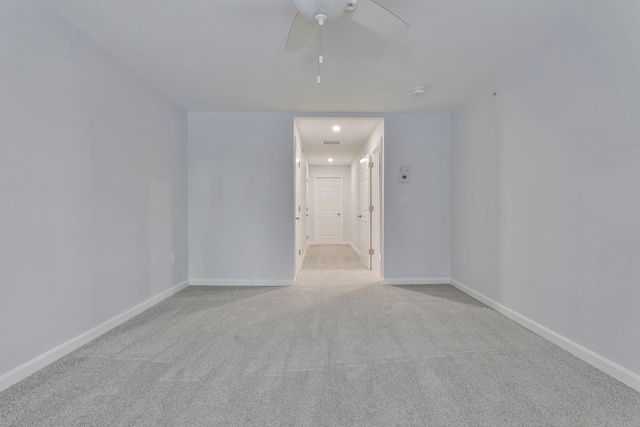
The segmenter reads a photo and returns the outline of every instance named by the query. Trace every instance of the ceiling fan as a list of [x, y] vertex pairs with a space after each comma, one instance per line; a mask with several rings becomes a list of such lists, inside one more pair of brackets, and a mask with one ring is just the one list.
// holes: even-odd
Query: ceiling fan
[[372, 0], [293, 0], [299, 12], [294, 19], [289, 33], [285, 50], [289, 52], [296, 52], [301, 50], [306, 44], [317, 26], [320, 31], [325, 22], [336, 20], [345, 13], [352, 20], [379, 33], [394, 39], [398, 39], [405, 35], [411, 28], [408, 24], [393, 13]]

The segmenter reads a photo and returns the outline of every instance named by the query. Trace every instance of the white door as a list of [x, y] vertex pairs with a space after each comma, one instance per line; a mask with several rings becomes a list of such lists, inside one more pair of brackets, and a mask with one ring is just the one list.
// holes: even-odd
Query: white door
[[343, 206], [343, 188], [342, 177], [316, 177], [314, 181], [314, 241], [318, 244], [343, 244], [343, 220], [342, 216]]
[[360, 172], [359, 176], [360, 180], [359, 191], [360, 196], [359, 205], [359, 212], [358, 216], [360, 227], [360, 239], [358, 247], [361, 262], [367, 269], [371, 269], [371, 257], [370, 253], [371, 245], [371, 210], [370, 212], [371, 199], [370, 160], [368, 155], [360, 160]]

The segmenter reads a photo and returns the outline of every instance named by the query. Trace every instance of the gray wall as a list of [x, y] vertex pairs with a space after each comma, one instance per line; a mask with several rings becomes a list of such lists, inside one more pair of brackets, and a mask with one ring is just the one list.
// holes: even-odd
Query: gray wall
[[195, 279], [271, 280], [292, 280], [294, 276], [294, 175], [293, 116], [289, 114], [267, 113], [189, 113], [189, 252], [190, 278]]
[[[407, 278], [426, 279], [450, 277], [451, 204], [451, 128], [450, 115], [393, 114], [385, 116], [384, 177], [384, 280]], [[400, 166], [411, 166], [410, 183], [399, 183]], [[400, 195], [409, 195], [409, 205], [400, 205]]]
[[[269, 280], [294, 280], [293, 253], [293, 123], [294, 113], [189, 113], [189, 241], [190, 277], [194, 279]], [[450, 188], [451, 166], [450, 135], [450, 115], [408, 114], [384, 114], [385, 122], [385, 278], [400, 279], [450, 277]], [[398, 184], [399, 167], [407, 164], [413, 167], [411, 184]], [[399, 206], [399, 194], [410, 194], [410, 205]], [[341, 116], [317, 113], [308, 116]]]
[[[488, 91], [453, 116], [453, 278], [505, 306], [635, 373], [640, 375], [640, 220], [640, 199], [638, 191], [640, 179], [640, 54], [638, 50], [640, 3], [632, 1], [609, 2], [586, 15], [544, 49], [505, 75], [491, 91], [498, 90], [495, 99]], [[466, 250], [467, 260], [462, 262], [461, 252]]]
[[[178, 283], [187, 280], [186, 202], [186, 168], [187, 118], [186, 113], [41, 3], [33, 0], [5, 0], [0, 3], [0, 140], [3, 144], [0, 159], [0, 192], [2, 199], [0, 216], [0, 376]], [[176, 253], [176, 263], [171, 265], [171, 251]]]

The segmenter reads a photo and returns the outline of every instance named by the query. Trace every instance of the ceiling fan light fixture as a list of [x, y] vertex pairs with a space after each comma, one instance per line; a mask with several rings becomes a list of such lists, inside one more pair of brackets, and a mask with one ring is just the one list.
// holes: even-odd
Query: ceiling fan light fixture
[[416, 96], [420, 96], [425, 94], [427, 90], [427, 87], [425, 86], [418, 86], [413, 89], [413, 95]]
[[294, 0], [295, 5], [302, 17], [309, 21], [316, 21], [316, 16], [325, 14], [327, 21], [332, 21], [340, 17], [345, 11], [348, 0]]

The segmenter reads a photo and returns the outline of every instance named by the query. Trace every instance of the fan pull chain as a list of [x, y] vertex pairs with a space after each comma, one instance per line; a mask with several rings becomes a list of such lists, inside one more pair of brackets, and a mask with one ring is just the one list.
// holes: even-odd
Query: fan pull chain
[[322, 30], [324, 22], [323, 20], [319, 20], [318, 23], [319, 23], [318, 30], [318, 69], [317, 84], [321, 84], [321, 64], [323, 63], [322, 46]]

